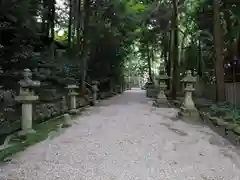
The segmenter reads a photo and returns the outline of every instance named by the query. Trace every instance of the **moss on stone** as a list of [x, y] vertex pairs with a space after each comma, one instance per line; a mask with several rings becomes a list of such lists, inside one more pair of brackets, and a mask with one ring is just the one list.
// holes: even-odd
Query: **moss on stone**
[[226, 127], [227, 130], [232, 130], [238, 126], [237, 124], [232, 123], [228, 123], [228, 125]]
[[234, 128], [233, 132], [234, 130], [234, 134], [235, 133], [239, 135], [240, 135], [240, 126], [236, 126], [238, 127]]
[[217, 121], [217, 125], [222, 126], [227, 126], [228, 124], [229, 123], [220, 118], [218, 118]]
[[50, 133], [54, 131], [59, 131], [59, 129], [68, 127], [70, 126], [66, 126], [62, 118], [56, 118], [50, 120], [34, 126], [34, 131], [35, 129], [36, 133], [28, 134], [24, 136], [19, 136], [15, 135], [14, 138], [12, 138], [9, 144], [10, 146], [0, 151], [0, 161], [6, 161], [6, 158], [16, 153], [24, 150], [28, 147], [44, 140], [48, 138], [49, 134]]

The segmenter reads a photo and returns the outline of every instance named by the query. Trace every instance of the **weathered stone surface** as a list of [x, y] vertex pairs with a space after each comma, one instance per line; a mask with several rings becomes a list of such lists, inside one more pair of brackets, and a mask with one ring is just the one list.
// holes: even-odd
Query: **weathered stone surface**
[[97, 81], [93, 81], [92, 84], [92, 104], [95, 105], [97, 101], [97, 95], [98, 97], [97, 92], [99, 91], [98, 86], [98, 82]]
[[68, 90], [68, 95], [70, 99], [70, 101], [69, 106], [70, 104], [69, 109], [72, 113], [75, 113], [76, 111], [77, 106], [76, 101], [76, 97], [78, 94], [76, 91], [76, 89], [79, 87], [75, 85], [69, 85], [65, 88]]
[[60, 112], [63, 113], [67, 111], [68, 109], [66, 99], [66, 97], [64, 96], [61, 97], [60, 108]]
[[224, 121], [224, 120], [220, 118], [218, 119], [217, 120], [217, 124], [218, 126], [222, 126], [226, 127], [228, 124], [228, 122]]
[[233, 129], [235, 130], [233, 130], [236, 134], [240, 135], [240, 126], [237, 127]]
[[72, 124], [71, 123], [71, 116], [69, 114], [65, 113], [63, 116], [64, 123], [68, 125]]
[[184, 107], [181, 107], [180, 110], [179, 114], [178, 112], [178, 117], [182, 118], [183, 120], [190, 121], [194, 121], [198, 120], [200, 116], [199, 117], [199, 113], [197, 109], [188, 109]]
[[166, 74], [165, 71], [164, 65], [162, 64], [160, 64], [160, 68], [159, 71], [160, 71], [158, 80], [159, 80], [158, 92], [157, 95], [156, 99], [154, 103], [155, 106], [160, 107], [169, 107], [169, 104], [166, 96], [165, 93], [167, 87], [166, 82], [169, 78]]
[[145, 87], [146, 87], [146, 97], [153, 98], [155, 98], [157, 95], [158, 90], [154, 84], [150, 82], [148, 82]]
[[23, 80], [19, 81], [20, 86], [20, 90], [19, 95], [14, 98], [22, 104], [21, 123], [22, 134], [26, 134], [27, 133], [32, 132], [32, 128], [33, 110], [32, 105], [34, 101], [38, 100], [38, 96], [35, 95], [33, 87], [34, 88], [41, 86], [39, 81], [34, 81], [31, 79], [32, 75], [31, 71], [29, 69], [25, 69], [23, 74], [24, 78]]
[[187, 75], [183, 78], [182, 82], [183, 82], [186, 84], [186, 88], [184, 89], [185, 93], [184, 101], [183, 102], [179, 112], [178, 115], [184, 119], [185, 117], [188, 120], [198, 120], [199, 118], [199, 114], [197, 109], [196, 108], [192, 98], [192, 92], [196, 90], [193, 88], [193, 84], [196, 82], [196, 78], [191, 75], [191, 71], [187, 71]]
[[238, 127], [238, 125], [233, 123], [228, 123], [226, 127], [227, 132], [228, 131], [232, 131], [234, 128]]

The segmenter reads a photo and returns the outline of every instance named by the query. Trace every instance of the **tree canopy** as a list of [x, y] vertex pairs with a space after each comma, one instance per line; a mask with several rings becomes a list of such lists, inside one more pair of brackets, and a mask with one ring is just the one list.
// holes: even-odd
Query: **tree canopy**
[[[0, 64], [5, 70], [23, 68], [29, 65], [29, 59], [33, 58], [35, 52], [54, 54], [54, 50], [51, 44], [56, 41], [66, 44], [69, 60], [78, 62], [81, 73], [81, 83], [84, 87], [84, 81], [89, 78], [94, 79], [101, 79], [110, 78], [118, 84], [130, 73], [136, 76], [144, 76], [148, 74], [150, 80], [154, 81], [160, 62], [164, 62], [167, 73], [173, 78], [168, 84], [174, 99], [180, 87], [180, 77], [187, 69], [191, 69], [207, 82], [215, 82], [217, 86], [218, 98], [221, 102], [225, 98], [222, 93], [224, 88], [224, 80], [233, 79], [231, 75], [233, 68], [239, 66], [237, 61], [233, 63], [233, 59], [239, 59], [239, 13], [240, 3], [235, 0], [197, 0], [104, 0], [100, 1], [90, 0], [27, 0], [23, 1], [9, 0], [0, 3], [0, 29], [2, 36], [0, 43]], [[57, 60], [55, 55], [47, 57]]]

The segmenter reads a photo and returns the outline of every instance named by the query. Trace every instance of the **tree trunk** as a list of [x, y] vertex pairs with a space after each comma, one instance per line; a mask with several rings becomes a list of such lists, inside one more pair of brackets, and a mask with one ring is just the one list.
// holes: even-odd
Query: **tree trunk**
[[[156, 67], [154, 61], [155, 63], [155, 59], [154, 50], [152, 47], [150, 51], [151, 55], [150, 53], [151, 57], [151, 63], [154, 70]], [[152, 79], [155, 79], [155, 75], [153, 71], [152, 75]]]
[[164, 32], [163, 35], [163, 56], [165, 67], [166, 71], [167, 70], [168, 62], [168, 39], [167, 32]]
[[[172, 30], [168, 32], [169, 36], [168, 34], [168, 57], [167, 70], [167, 74], [170, 78], [172, 75], [172, 51], [171, 53], [172, 47], [171, 49], [172, 45], [172, 34], [173, 36]], [[171, 79], [169, 79], [167, 84], [169, 91], [171, 88]]]
[[197, 72], [199, 77], [202, 77], [203, 75], [202, 59], [202, 52], [201, 45], [200, 36], [198, 39], [198, 61]]
[[147, 53], [148, 67], [149, 78], [151, 82], [153, 82], [152, 73], [152, 68], [151, 70], [152, 66], [151, 58], [150, 54], [150, 50], [148, 42], [147, 43]]
[[72, 24], [73, 12], [73, 8], [72, 10], [73, 6], [72, 7], [73, 3], [72, 1], [74, 0], [69, 0], [69, 15], [68, 30], [68, 50], [71, 49], [71, 45], [72, 31]]
[[173, 12], [172, 27], [174, 32], [173, 35], [173, 44], [172, 48], [173, 57], [172, 55], [173, 63], [173, 68], [172, 85], [172, 89], [171, 94], [173, 99], [176, 99], [177, 95], [177, 91], [179, 90], [180, 86], [179, 62], [179, 52], [178, 45], [179, 41], [178, 26], [178, 10], [177, 8], [178, 0], [173, 0]]
[[77, 7], [75, 8], [77, 8], [75, 17], [76, 19], [76, 25], [77, 23], [76, 32], [76, 40], [77, 38], [76, 46], [77, 50], [76, 48], [77, 57], [80, 58], [80, 54], [81, 54], [80, 50], [81, 44], [81, 34], [80, 30], [81, 20], [81, 0], [77, 0], [77, 4], [76, 2]]
[[[72, 37], [74, 37], [76, 37], [77, 25], [78, 24], [77, 21], [78, 17], [77, 19], [78, 13], [78, 0], [71, 0], [72, 2]], [[72, 42], [72, 45], [76, 43], [75, 39], [76, 40], [75, 38], [74, 39], [73, 38], [74, 42]]]
[[55, 37], [54, 31], [55, 33], [54, 29], [55, 25], [54, 20], [55, 22], [55, 0], [53, 0], [51, 1], [50, 14], [51, 12], [50, 21], [50, 25], [51, 37], [53, 41], [54, 39], [54, 35]]
[[48, 37], [48, 26], [47, 28], [48, 20], [48, 10], [47, 1], [45, 0], [42, 1], [43, 5], [42, 18], [42, 23], [41, 30], [44, 35], [44, 36]]
[[89, 10], [90, 3], [89, 5], [90, 1], [88, 0], [86, 0], [82, 2], [82, 9], [83, 7], [82, 13], [83, 11], [82, 17], [82, 21], [83, 21], [82, 25], [83, 41], [82, 45], [81, 50], [83, 54], [81, 60], [82, 64], [82, 68], [81, 70], [82, 74], [81, 79], [82, 90], [84, 90], [86, 86], [85, 81], [87, 75], [88, 63], [89, 50], [88, 33], [88, 25], [90, 14], [90, 8]]
[[216, 84], [216, 92], [217, 96], [216, 98], [218, 102], [221, 102], [225, 100], [224, 73], [223, 63], [224, 59], [223, 54], [223, 41], [222, 37], [223, 37], [222, 29], [220, 19], [220, 15], [219, 11], [220, 7], [219, 0], [213, 0], [213, 20], [214, 38], [215, 57], [215, 66]]
[[54, 60], [55, 58], [55, 49], [54, 44], [55, 32], [54, 27], [55, 29], [55, 0], [51, 0], [50, 10], [51, 16], [49, 17], [50, 23], [49, 21], [50, 26], [51, 38], [52, 42], [51, 40], [51, 60]]

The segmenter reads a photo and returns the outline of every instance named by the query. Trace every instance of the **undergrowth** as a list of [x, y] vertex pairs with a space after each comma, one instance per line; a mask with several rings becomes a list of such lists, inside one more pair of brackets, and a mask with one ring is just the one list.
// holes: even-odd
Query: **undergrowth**
[[65, 124], [62, 118], [58, 118], [60, 119], [54, 119], [44, 122], [40, 124], [36, 124], [34, 127], [35, 133], [28, 134], [24, 136], [19, 136], [15, 135], [14, 138], [12, 138], [10, 142], [9, 141], [10, 146], [0, 151], [0, 161], [5, 161], [9, 158], [6, 158], [16, 153], [24, 150], [28, 147], [44, 140], [48, 138], [49, 134], [49, 133], [59, 131], [60, 128], [66, 128], [70, 126]]
[[226, 102], [223, 103], [213, 104], [210, 106], [202, 108], [201, 110], [209, 113], [211, 116], [220, 117], [229, 122], [238, 123], [240, 123], [240, 108], [232, 105]]

